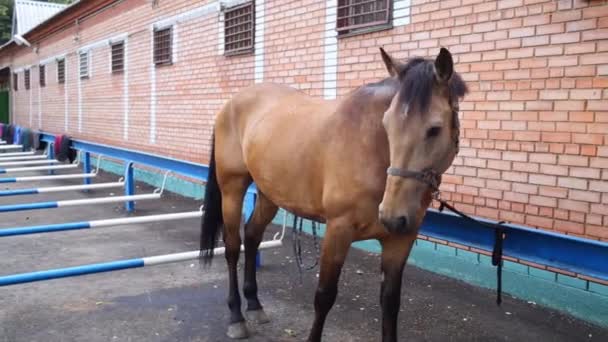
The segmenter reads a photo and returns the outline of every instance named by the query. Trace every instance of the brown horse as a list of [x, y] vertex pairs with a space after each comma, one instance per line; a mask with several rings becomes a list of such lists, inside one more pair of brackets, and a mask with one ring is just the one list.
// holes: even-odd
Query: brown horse
[[342, 266], [352, 242], [376, 238], [382, 245], [381, 270], [382, 341], [396, 341], [402, 272], [424, 216], [440, 183], [440, 176], [451, 164], [458, 151], [458, 102], [466, 93], [466, 85], [453, 68], [453, 60], [448, 50], [442, 48], [435, 61], [415, 57], [407, 63], [398, 62], [381, 49], [381, 54], [390, 76], [380, 82], [361, 86], [339, 101], [329, 101], [310, 97], [295, 89], [275, 84], [259, 84], [243, 90], [234, 96], [219, 113], [215, 124], [208, 181], [205, 194], [205, 211], [202, 224], [201, 249], [203, 259], [209, 263], [222, 225], [229, 276], [228, 304], [231, 315], [227, 335], [232, 338], [246, 338], [248, 333], [241, 307], [237, 276], [237, 266], [241, 243], [240, 229], [242, 204], [245, 192], [252, 181], [257, 185], [258, 195], [253, 214], [245, 226], [245, 263], [243, 292], [247, 302], [247, 312], [250, 319], [262, 323], [268, 321], [257, 295], [255, 257], [265, 229], [281, 207], [299, 216], [328, 223], [320, 257], [320, 273], [314, 301], [315, 315], [308, 341], [321, 341], [323, 325], [337, 295], [337, 286]]

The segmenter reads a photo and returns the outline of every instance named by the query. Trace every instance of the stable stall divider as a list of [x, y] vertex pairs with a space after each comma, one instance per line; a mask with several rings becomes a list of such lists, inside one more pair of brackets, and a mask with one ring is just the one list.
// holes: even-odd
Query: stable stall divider
[[73, 179], [94, 178], [97, 176], [97, 172], [91, 172], [93, 173], [79, 174], [53, 175], [16, 177], [10, 178], [0, 178], [0, 184], [5, 183], [16, 183], [38, 181], [47, 181], [60, 180]]
[[46, 193], [57, 192], [62, 192], [84, 190], [106, 189], [111, 188], [119, 188], [124, 186], [125, 183], [122, 179], [117, 182], [113, 182], [93, 184], [73, 185], [50, 187], [34, 188], [22, 189], [8, 190], [0, 191], [0, 197], [14, 196], [19, 195], [30, 195]]
[[28, 210], [50, 209], [66, 207], [79, 206], [98, 204], [102, 204], [133, 201], [153, 200], [160, 199], [162, 194], [161, 192], [153, 192], [155, 193], [127, 196], [119, 196], [72, 200], [68, 200], [45, 202], [40, 202], [0, 206], [0, 213], [5, 212], [23, 211]]
[[[140, 258], [119, 260], [115, 261], [84, 265], [72, 267], [55, 269], [4, 276], [0, 276], [0, 286], [6, 286], [25, 283], [77, 276], [121, 270], [145, 267], [192, 260], [197, 260], [200, 256], [200, 250], [193, 251], [161, 255]], [[274, 240], [262, 242], [259, 247], [260, 250], [275, 248], [282, 246], [282, 240], [278, 239], [272, 239]], [[225, 247], [219, 247], [214, 249], [214, 255], [221, 255], [225, 253]], [[241, 252], [245, 249], [241, 244]]]
[[122, 218], [104, 219], [99, 220], [65, 223], [42, 225], [23, 227], [0, 228], [0, 237], [35, 234], [40, 233], [46, 233], [73, 230], [96, 228], [143, 223], [151, 223], [176, 220], [180, 219], [197, 218], [202, 217], [203, 210], [189, 212], [174, 213]]
[[2, 155], [0, 155], [0, 162], [11, 161], [31, 160], [34, 160], [47, 159], [47, 155], [43, 154], [39, 155], [31, 155], [8, 157], [2, 157]]
[[46, 159], [44, 160], [14, 160], [8, 161], [0, 160], [0, 167], [12, 166], [23, 165], [42, 165], [55, 164], [60, 162], [54, 159]]
[[33, 151], [27, 151], [25, 152], [11, 152], [1, 153], [0, 151], [0, 158], [8, 157], [23, 156], [31, 156], [35, 154], [35, 152]]

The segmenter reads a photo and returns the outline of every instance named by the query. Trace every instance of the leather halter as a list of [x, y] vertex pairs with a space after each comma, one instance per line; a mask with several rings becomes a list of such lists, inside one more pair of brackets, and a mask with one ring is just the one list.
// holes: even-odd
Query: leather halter
[[430, 168], [420, 171], [412, 171], [393, 167], [389, 167], [387, 170], [388, 175], [396, 176], [404, 178], [412, 178], [429, 186], [433, 192], [439, 191], [439, 186], [441, 183], [441, 175], [434, 170]]

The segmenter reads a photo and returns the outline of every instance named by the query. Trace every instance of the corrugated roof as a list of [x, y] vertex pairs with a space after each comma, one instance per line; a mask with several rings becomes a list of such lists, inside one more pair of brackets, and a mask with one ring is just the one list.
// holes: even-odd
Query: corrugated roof
[[41, 23], [67, 7], [69, 5], [37, 1], [25, 0], [15, 0], [14, 11], [12, 35], [18, 34], [23, 35]]

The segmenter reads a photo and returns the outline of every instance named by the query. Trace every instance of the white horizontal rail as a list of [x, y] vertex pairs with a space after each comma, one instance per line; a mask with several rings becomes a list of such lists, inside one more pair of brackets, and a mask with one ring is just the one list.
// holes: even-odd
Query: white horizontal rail
[[[200, 258], [200, 251], [195, 251], [170, 254], [140, 258], [120, 260], [102, 263], [83, 265], [78, 266], [25, 273], [2, 276], [0, 276], [0, 286], [6, 286], [25, 283], [83, 275], [144, 267], [190, 260], [195, 260]], [[260, 250], [279, 247], [282, 245], [281, 239], [262, 242], [259, 247]], [[219, 247], [214, 249], [214, 254], [219, 255], [225, 253], [225, 247]], [[241, 251], [245, 250], [242, 245]]]
[[123, 218], [109, 219], [90, 221], [89, 223], [91, 228], [102, 227], [131, 224], [143, 223], [158, 222], [175, 220], [191, 218], [200, 218], [202, 215], [202, 211], [198, 211], [188, 212], [167, 214], [151, 215], [147, 216], [133, 217]]
[[24, 156], [33, 155], [36, 153], [33, 151], [28, 151], [24, 152], [14, 152], [0, 153], [0, 157], [7, 157], [20, 156]]
[[21, 145], [0, 145], [0, 150], [8, 150], [17, 149], [21, 149], [24, 147]]
[[22, 156], [22, 155], [10, 157], [6, 157], [5, 158], [3, 154], [0, 154], [0, 162], [9, 161], [31, 160], [45, 159], [48, 157], [45, 155], [28, 155]]
[[153, 193], [151, 194], [147, 194], [124, 196], [106, 197], [85, 199], [57, 201], [57, 207], [65, 207], [78, 206], [90, 204], [102, 204], [107, 203], [126, 202], [131, 201], [152, 200], [161, 198], [161, 193]]
[[12, 168], [4, 169], [5, 173], [25, 172], [34, 171], [52, 170], [71, 169], [77, 168], [79, 166], [76, 164], [69, 164], [67, 165], [62, 165], [40, 166], [30, 167], [16, 168]]
[[0, 167], [12, 166], [21, 165], [38, 165], [51, 164], [55, 164], [59, 162], [58, 160], [53, 159], [50, 159], [46, 160], [21, 160], [4, 162], [3, 160], [0, 160]]
[[63, 192], [67, 191], [88, 190], [98, 189], [117, 188], [123, 187], [125, 183], [123, 182], [109, 182], [107, 183], [87, 184], [66, 186], [50, 187], [46, 187], [35, 189], [40, 193]]
[[[143, 257], [144, 266], [150, 266], [171, 263], [192, 260], [200, 258], [200, 251], [190, 251], [192, 252], [187, 252], [164, 255], [148, 257]], [[282, 245], [282, 241], [280, 240], [263, 241], [259, 247], [260, 250], [279, 247]], [[219, 247], [214, 249], [214, 255], [223, 255], [225, 252], [225, 247]], [[241, 245], [241, 252], [244, 251], [244, 247], [245, 246]]]
[[46, 233], [77, 230], [104, 227], [116, 226], [132, 224], [153, 222], [153, 223], [165, 221], [186, 219], [191, 218], [200, 218], [204, 212], [200, 211], [152, 215], [148, 216], [130, 217], [89, 221], [63, 223], [46, 225], [30, 226], [23, 227], [5, 228], [0, 229], [0, 237]]
[[34, 176], [18, 177], [13, 178], [15, 183], [16, 182], [40, 181], [53, 180], [77, 179], [86, 178], [93, 178], [98, 175], [95, 173], [86, 173], [82, 174], [78, 174], [56, 175]]

